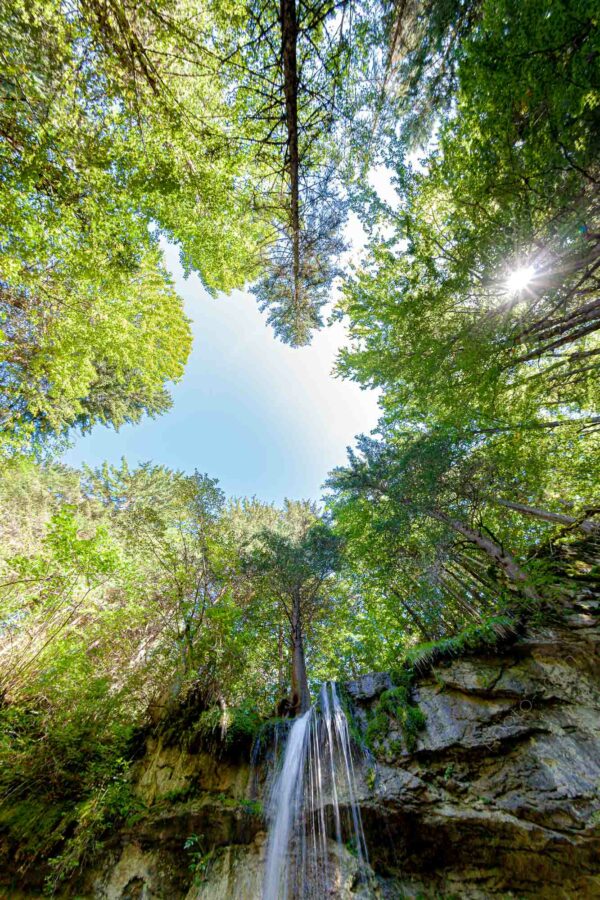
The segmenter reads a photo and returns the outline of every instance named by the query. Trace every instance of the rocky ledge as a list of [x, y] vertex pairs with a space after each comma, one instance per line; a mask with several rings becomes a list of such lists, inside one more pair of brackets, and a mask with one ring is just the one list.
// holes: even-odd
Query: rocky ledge
[[[425, 714], [418, 733], [408, 740], [400, 721], [389, 715], [389, 726], [360, 766], [361, 807], [373, 875], [369, 888], [359, 887], [353, 855], [332, 845], [331, 852], [343, 855], [338, 897], [449, 897], [469, 898], [506, 897], [577, 898], [600, 897], [600, 644], [599, 601], [591, 595], [579, 599], [557, 624], [533, 627], [494, 650], [438, 661], [413, 682], [411, 701]], [[138, 767], [136, 789], [147, 810], [137, 824], [110, 838], [101, 865], [88, 873], [78, 895], [117, 900], [163, 897], [212, 900], [259, 900], [265, 844], [264, 824], [259, 803], [248, 800], [252, 771], [248, 761], [186, 750], [153, 737]], [[376, 673], [345, 685], [357, 727], [365, 732], [393, 684], [389, 675]]]
[[[372, 867], [379, 873], [393, 878], [400, 896], [482, 898], [498, 896], [565, 898], [600, 897], [600, 631], [597, 599], [580, 600], [562, 623], [533, 629], [503, 650], [439, 663], [416, 682], [413, 698], [425, 715], [425, 725], [409, 753], [402, 731], [391, 724], [389, 734], [381, 743], [361, 802]], [[370, 677], [348, 685], [360, 718], [366, 719], [389, 684], [384, 676]]]

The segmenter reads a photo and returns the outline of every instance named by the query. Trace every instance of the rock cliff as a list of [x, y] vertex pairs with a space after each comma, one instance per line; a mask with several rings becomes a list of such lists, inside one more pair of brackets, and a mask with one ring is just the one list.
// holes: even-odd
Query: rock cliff
[[[361, 806], [373, 874], [369, 887], [358, 887], [353, 853], [331, 846], [331, 853], [342, 854], [338, 897], [534, 897], [563, 898], [600, 897], [600, 648], [599, 601], [591, 595], [579, 598], [556, 623], [533, 626], [495, 649], [439, 661], [414, 680], [411, 701], [424, 713], [424, 724], [411, 741], [393, 715], [360, 767]], [[136, 790], [146, 810], [137, 823], [111, 837], [101, 864], [86, 876], [83, 895], [112, 900], [159, 897], [214, 900], [259, 898], [265, 845], [264, 824], [259, 800], [261, 772], [250, 768], [248, 752], [214, 754], [186, 749], [172, 736], [150, 739], [136, 773]], [[389, 675], [379, 673], [345, 685], [356, 726], [364, 733], [392, 684]]]
[[[370, 840], [370, 860], [376, 872], [395, 876], [400, 896], [450, 896], [480, 898], [499, 896], [565, 898], [600, 897], [600, 636], [596, 600], [580, 601], [562, 624], [532, 630], [498, 653], [441, 662], [415, 684], [414, 697], [427, 720], [413, 751], [390, 752], [403, 742], [402, 734], [392, 732], [382, 745], [369, 790], [362, 802], [364, 825]], [[382, 691], [385, 679], [372, 679], [347, 686], [363, 716]]]

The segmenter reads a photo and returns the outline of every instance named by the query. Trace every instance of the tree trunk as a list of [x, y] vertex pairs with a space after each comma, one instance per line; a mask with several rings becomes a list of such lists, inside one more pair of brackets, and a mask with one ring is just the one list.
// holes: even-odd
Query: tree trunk
[[291, 675], [292, 705], [296, 714], [302, 714], [310, 708], [311, 702], [306, 670], [302, 625], [300, 589], [295, 589], [293, 597], [291, 624]]
[[[530, 430], [553, 429], [568, 425], [579, 425], [583, 427], [600, 424], [600, 417], [596, 416], [591, 416], [578, 419], [562, 419], [545, 422], [525, 423], [523, 422], [512, 425], [495, 427], [484, 429], [473, 429], [471, 433], [477, 435], [506, 433], [519, 430]], [[569, 358], [580, 358], [580, 354], [573, 353]], [[567, 358], [564, 358], [563, 362], [567, 362]]]
[[468, 618], [476, 618], [481, 619], [481, 611], [474, 606], [466, 597], [469, 592], [469, 588], [453, 571], [447, 567], [443, 570], [445, 577], [440, 577], [440, 584], [450, 595], [454, 599], [462, 613]]
[[579, 329], [567, 334], [528, 353], [511, 361], [511, 367], [530, 361], [537, 359], [547, 353], [560, 347], [574, 342], [583, 337], [600, 329], [600, 317], [596, 317], [592, 323], [585, 326], [582, 325]]
[[431, 633], [424, 624], [419, 614], [413, 609], [409, 603], [396, 588], [389, 588], [390, 592], [396, 597], [404, 611], [414, 624], [421, 635], [426, 641], [431, 641], [434, 639]]
[[279, 700], [285, 696], [285, 684], [284, 661], [284, 630], [281, 624], [279, 625], [278, 634], [278, 686]]
[[587, 321], [600, 315], [600, 303], [597, 299], [574, 310], [568, 315], [556, 320], [548, 318], [539, 321], [531, 326], [519, 335], [521, 342], [525, 337], [533, 334], [536, 339], [546, 339], [560, 333], [566, 328], [570, 328], [583, 322]]
[[486, 578], [475, 568], [469, 565], [470, 557], [468, 562], [461, 557], [457, 557], [456, 564], [459, 568], [464, 570], [477, 584], [479, 588], [482, 606], [488, 611], [490, 608], [489, 592], [497, 593], [498, 588], [498, 584]]
[[435, 519], [448, 525], [484, 551], [498, 566], [505, 574], [524, 594], [532, 599], [539, 599], [538, 594], [532, 586], [528, 576], [513, 557], [494, 541], [480, 532], [472, 529], [455, 519], [438, 510], [427, 510], [426, 514]]
[[184, 676], [193, 671], [193, 643], [191, 629], [189, 621], [185, 618], [183, 632], [181, 636], [181, 654]]
[[597, 529], [597, 525], [587, 520], [581, 520], [565, 515], [531, 507], [524, 504], [510, 501], [500, 498], [491, 498], [491, 502], [505, 507], [525, 515], [528, 515], [551, 523], [562, 524], [579, 528], [583, 531], [588, 534], [594, 533]]
[[290, 188], [290, 225], [292, 236], [294, 303], [299, 306], [300, 276], [300, 225], [299, 192], [299, 156], [298, 133], [298, 100], [297, 45], [298, 27], [296, 9], [296, 0], [280, 0], [281, 42], [287, 134], [287, 165]]

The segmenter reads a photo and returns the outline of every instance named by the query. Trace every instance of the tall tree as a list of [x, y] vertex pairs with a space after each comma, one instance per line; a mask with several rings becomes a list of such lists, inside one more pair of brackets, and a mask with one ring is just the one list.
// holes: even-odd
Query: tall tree
[[256, 203], [269, 213], [274, 232], [264, 245], [261, 260], [263, 269], [252, 289], [279, 337], [294, 346], [309, 343], [313, 331], [322, 325], [322, 310], [338, 271], [339, 257], [345, 246], [342, 230], [347, 217], [348, 199], [344, 181], [349, 157], [358, 149], [353, 137], [360, 116], [368, 115], [365, 84], [377, 81], [378, 40], [388, 3], [357, 4], [351, 0], [316, 0], [312, 3], [282, 0], [275, 5], [249, 3], [249, 20], [243, 35], [232, 34], [220, 53], [236, 93], [235, 111], [244, 129], [251, 129], [254, 153], [264, 162], [264, 176], [256, 188]]
[[315, 624], [331, 602], [330, 584], [339, 560], [339, 540], [308, 503], [286, 503], [285, 509], [272, 527], [257, 534], [258, 541], [250, 551], [248, 566], [259, 586], [259, 591], [271, 597], [279, 607], [285, 621], [288, 640], [291, 695], [290, 703], [293, 714], [306, 712], [311, 703], [306, 660], [306, 643]]
[[[383, 432], [383, 439], [360, 438], [357, 452], [351, 452], [348, 466], [334, 470], [329, 480], [331, 506], [337, 528], [346, 540], [351, 563], [368, 594], [376, 591], [386, 609], [395, 606], [407, 629], [426, 639], [452, 632], [518, 598], [537, 600], [543, 591], [544, 575], [531, 555], [532, 547], [546, 540], [554, 528], [562, 527], [564, 537], [599, 536], [600, 524], [596, 517], [596, 474], [585, 475], [595, 450], [586, 444], [573, 453], [573, 433], [552, 432], [541, 439], [536, 432], [518, 436], [505, 432], [485, 438], [443, 427], [409, 430], [406, 426], [400, 434], [392, 428]], [[578, 489], [590, 500], [574, 505], [572, 499]]]
[[[241, 136], [231, 138], [226, 120], [227, 100], [219, 66], [211, 50], [215, 34], [225, 26], [225, 13], [217, 6], [155, 2], [138, 6], [122, 2], [98, 3], [88, 0], [71, 4], [10, 1], [0, 11], [0, 177], [3, 187], [0, 200], [2, 279], [0, 286], [0, 418], [4, 442], [14, 449], [64, 433], [71, 426], [87, 428], [97, 422], [117, 425], [163, 411], [168, 403], [167, 385], [180, 377], [190, 348], [190, 328], [163, 264], [158, 244], [161, 234], [180, 243], [185, 270], [197, 270], [210, 291], [241, 286], [257, 269], [259, 243], [270, 227], [257, 217], [248, 187], [252, 165]], [[233, 5], [233, 17], [243, 16], [243, 6]]]
[[[453, 70], [446, 83], [454, 100], [451, 107], [435, 104], [436, 135], [412, 156], [410, 138], [421, 140], [408, 112], [402, 121], [403, 139], [388, 146], [401, 202], [398, 212], [388, 211], [392, 234], [374, 242], [369, 260], [348, 283], [342, 306], [349, 316], [353, 341], [340, 362], [343, 372], [365, 383], [384, 387], [384, 404], [393, 416], [478, 421], [483, 428], [500, 424], [553, 421], [560, 417], [595, 416], [598, 402], [598, 337], [597, 224], [598, 106], [594, 100], [600, 87], [597, 68], [598, 27], [589, 3], [506, 3], [430, 4], [450, 16], [443, 29], [442, 58]], [[416, 63], [413, 52], [415, 90], [430, 90], [430, 70]]]

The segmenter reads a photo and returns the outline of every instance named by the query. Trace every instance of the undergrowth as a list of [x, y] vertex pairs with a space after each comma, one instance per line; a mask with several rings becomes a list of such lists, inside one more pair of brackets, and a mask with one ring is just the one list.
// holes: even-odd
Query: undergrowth
[[262, 724], [263, 720], [255, 707], [249, 705], [222, 710], [219, 706], [214, 706], [200, 713], [196, 720], [189, 728], [183, 737], [182, 744], [185, 747], [201, 746], [215, 753], [236, 749], [246, 749], [251, 746]]
[[[394, 686], [381, 694], [376, 707], [369, 718], [365, 733], [365, 741], [370, 749], [375, 751], [380, 750], [390, 731], [392, 720], [397, 723], [400, 728], [406, 748], [410, 752], [415, 748], [419, 731], [425, 726], [426, 720], [424, 713], [411, 699], [411, 688], [413, 676], [412, 670], [402, 669], [393, 675]], [[401, 747], [390, 747], [388, 748], [395, 753], [401, 750]]]
[[6, 705], [0, 709], [0, 851], [5, 875], [17, 880], [29, 872], [39, 886], [45, 878], [45, 893], [52, 894], [93, 856], [108, 828], [141, 812], [139, 800], [133, 795], [129, 778], [129, 767], [134, 754], [132, 746], [133, 729], [117, 714], [111, 718], [97, 701], [97, 691], [91, 685], [85, 703], [78, 707], [67, 703], [59, 707], [45, 705], [42, 698], [24, 705]]
[[514, 617], [507, 615], [498, 615], [490, 617], [484, 621], [467, 627], [457, 635], [440, 639], [436, 641], [420, 643], [406, 652], [404, 667], [413, 668], [420, 674], [433, 664], [443, 659], [448, 659], [493, 648], [513, 638], [518, 634], [519, 626]]

